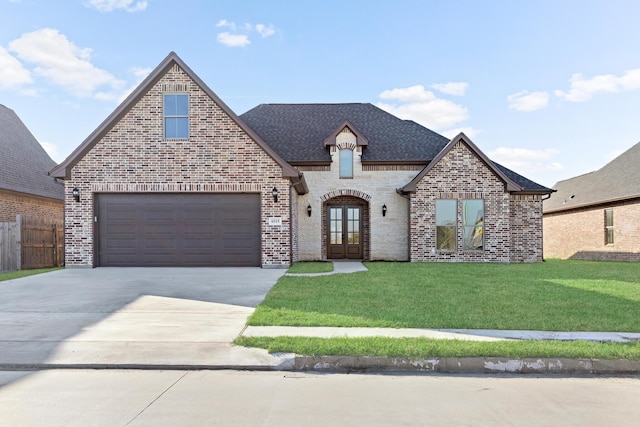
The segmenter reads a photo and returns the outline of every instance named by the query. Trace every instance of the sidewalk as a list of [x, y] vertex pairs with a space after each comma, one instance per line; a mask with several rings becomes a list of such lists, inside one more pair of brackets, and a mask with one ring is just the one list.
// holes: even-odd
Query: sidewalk
[[618, 332], [565, 332], [518, 330], [482, 330], [460, 329], [411, 329], [375, 328], [305, 327], [276, 326], [248, 326], [240, 335], [248, 337], [304, 336], [305, 337], [334, 338], [343, 337], [347, 338], [364, 337], [414, 338], [446, 339], [472, 341], [532, 340], [547, 340], [570, 341], [581, 340], [585, 341], [625, 343], [640, 341], [640, 333]]

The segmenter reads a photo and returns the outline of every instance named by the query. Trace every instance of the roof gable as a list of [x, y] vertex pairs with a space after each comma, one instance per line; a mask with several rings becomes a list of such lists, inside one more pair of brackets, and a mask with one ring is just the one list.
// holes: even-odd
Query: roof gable
[[421, 180], [441, 159], [445, 157], [458, 142], [462, 142], [478, 157], [483, 161], [486, 165], [498, 178], [504, 182], [506, 191], [511, 192], [523, 191], [523, 187], [510, 178], [487, 157], [464, 133], [460, 133], [450, 141], [426, 167], [409, 183], [400, 190], [404, 193], [415, 193], [417, 185]]
[[62, 184], [57, 182], [46, 173], [57, 164], [49, 156], [14, 111], [0, 104], [0, 188], [38, 196], [59, 199], [64, 199], [64, 189]]
[[274, 151], [250, 128], [178, 57], [175, 52], [171, 52], [107, 118], [59, 165], [52, 169], [49, 174], [55, 178], [69, 179], [71, 170], [93, 147], [99, 141], [131, 110], [136, 104], [170, 69], [173, 65], [177, 65], [250, 137], [282, 168], [283, 177], [301, 179], [301, 174], [284, 160]]
[[335, 131], [334, 131], [326, 138], [324, 142], [324, 146], [336, 145], [336, 139], [338, 135], [347, 127], [356, 137], [356, 141], [357, 146], [364, 146], [368, 145], [368, 140], [357, 129], [349, 120], [346, 120], [338, 126]]

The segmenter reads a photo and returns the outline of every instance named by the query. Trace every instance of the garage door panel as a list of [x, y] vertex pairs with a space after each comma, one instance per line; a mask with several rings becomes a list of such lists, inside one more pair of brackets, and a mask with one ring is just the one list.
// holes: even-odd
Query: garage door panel
[[260, 266], [260, 197], [256, 194], [208, 194], [131, 193], [127, 194], [97, 194], [98, 230], [97, 240], [98, 266]]

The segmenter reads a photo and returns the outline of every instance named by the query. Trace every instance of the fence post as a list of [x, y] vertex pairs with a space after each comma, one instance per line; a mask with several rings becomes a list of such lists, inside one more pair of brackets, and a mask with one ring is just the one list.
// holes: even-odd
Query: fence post
[[22, 264], [22, 217], [18, 214], [16, 217], [16, 246], [15, 250], [16, 254], [16, 266], [17, 270], [21, 270]]
[[58, 251], [57, 230], [57, 224], [53, 223], [52, 227], [53, 237], [53, 263], [54, 267], [58, 267], [59, 266], [58, 261]]

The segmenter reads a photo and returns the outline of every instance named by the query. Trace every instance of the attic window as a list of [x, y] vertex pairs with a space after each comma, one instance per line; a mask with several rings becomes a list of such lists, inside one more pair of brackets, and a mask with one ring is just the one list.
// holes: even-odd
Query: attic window
[[189, 98], [187, 94], [164, 94], [164, 135], [165, 139], [189, 139]]

